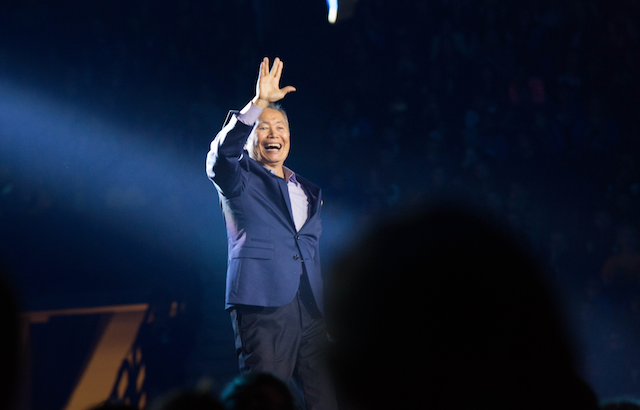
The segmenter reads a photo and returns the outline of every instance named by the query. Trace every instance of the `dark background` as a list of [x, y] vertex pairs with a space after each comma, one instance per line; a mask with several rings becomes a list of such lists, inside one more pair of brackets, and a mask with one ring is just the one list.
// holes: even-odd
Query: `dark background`
[[236, 372], [230, 326], [223, 308], [226, 238], [215, 189], [203, 173], [207, 146], [224, 121], [228, 109], [240, 109], [253, 95], [258, 64], [263, 56], [283, 58], [285, 65], [282, 85], [294, 85], [299, 90], [282, 101], [291, 121], [292, 148], [288, 166], [324, 188], [322, 261], [326, 267], [362, 228], [430, 199], [445, 196], [472, 203], [509, 222], [513, 228], [528, 239], [540, 260], [550, 266], [550, 280], [559, 294], [576, 336], [576, 350], [583, 374], [602, 398], [638, 393], [640, 370], [638, 347], [640, 255], [638, 240], [640, 209], [639, 79], [640, 7], [635, 1], [570, 0], [540, 1], [459, 0], [399, 1], [359, 0], [351, 17], [331, 26], [326, 20], [327, 5], [322, 0], [144, 1], [9, 1], [4, 1], [0, 15], [0, 249], [25, 310], [147, 302], [159, 291], [185, 302], [199, 322], [195, 345], [186, 364], [189, 384], [206, 374], [221, 385]]

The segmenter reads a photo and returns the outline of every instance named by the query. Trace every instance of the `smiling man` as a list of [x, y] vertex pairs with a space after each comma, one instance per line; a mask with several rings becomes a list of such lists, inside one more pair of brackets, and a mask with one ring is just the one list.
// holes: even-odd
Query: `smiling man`
[[320, 210], [322, 202], [319, 188], [284, 166], [290, 147], [289, 123], [285, 112], [275, 103], [296, 89], [290, 86], [279, 88], [284, 63], [276, 58], [270, 71], [269, 61], [266, 57], [260, 65], [255, 97], [223, 127], [211, 144], [207, 159], [206, 169], [218, 192], [227, 230], [228, 258], [226, 285], [226, 308], [230, 313], [235, 336], [235, 343], [241, 372], [267, 372], [296, 385], [295, 391], [302, 391], [301, 407], [309, 409], [337, 409], [334, 391], [326, 369], [325, 353], [327, 340], [324, 318], [323, 292], [318, 243], [321, 232]]
[[246, 149], [249, 153], [250, 157], [266, 167], [276, 172], [279, 177], [285, 178], [284, 169], [283, 165], [289, 153], [290, 141], [289, 127], [285, 112], [279, 105], [270, 102], [259, 117], [257, 126], [247, 141]]

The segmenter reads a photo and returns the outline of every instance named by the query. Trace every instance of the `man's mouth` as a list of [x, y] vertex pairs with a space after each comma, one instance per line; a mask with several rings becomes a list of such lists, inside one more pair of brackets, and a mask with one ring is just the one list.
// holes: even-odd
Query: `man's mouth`
[[281, 149], [281, 144], [274, 143], [270, 143], [265, 145], [265, 149], [268, 151], [277, 151]]

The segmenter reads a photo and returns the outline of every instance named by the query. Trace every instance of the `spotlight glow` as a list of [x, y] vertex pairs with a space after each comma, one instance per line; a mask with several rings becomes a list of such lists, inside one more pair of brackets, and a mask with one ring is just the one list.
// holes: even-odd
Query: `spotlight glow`
[[338, 7], [338, 0], [327, 0], [328, 12], [328, 19], [329, 23], [333, 24], [335, 23], [337, 19]]
[[212, 236], [211, 232], [224, 232], [224, 226], [216, 208], [217, 197], [204, 173], [204, 162], [195, 160], [189, 153], [170, 149], [156, 142], [163, 136], [145, 130], [144, 125], [134, 129], [114, 124], [112, 120], [74, 104], [43, 95], [36, 90], [27, 90], [0, 79], [0, 163], [11, 169], [12, 183], [16, 186], [34, 186], [47, 192], [59, 208], [74, 212], [80, 220], [94, 221], [98, 226], [136, 238], [142, 243], [149, 243], [157, 249], [174, 252], [197, 261], [202, 266], [212, 269], [216, 261], [226, 262], [226, 239], [224, 233]]

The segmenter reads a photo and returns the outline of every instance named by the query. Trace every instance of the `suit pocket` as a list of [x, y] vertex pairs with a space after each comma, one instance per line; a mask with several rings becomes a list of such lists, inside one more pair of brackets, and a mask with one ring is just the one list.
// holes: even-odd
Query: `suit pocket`
[[249, 247], [245, 246], [237, 250], [232, 256], [234, 258], [243, 258], [266, 259], [272, 259], [273, 255], [273, 249], [269, 248], [255, 247]]

